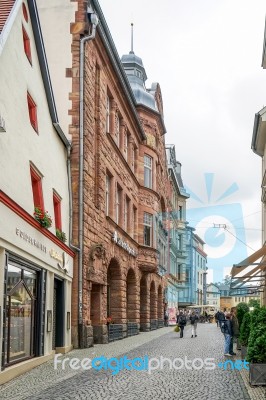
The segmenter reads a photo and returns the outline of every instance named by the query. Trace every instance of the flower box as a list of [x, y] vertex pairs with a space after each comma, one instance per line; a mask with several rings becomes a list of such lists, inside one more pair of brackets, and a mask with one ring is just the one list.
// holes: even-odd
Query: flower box
[[255, 386], [265, 386], [266, 384], [266, 363], [261, 363], [263, 364], [257, 363], [250, 363], [249, 366], [249, 381], [250, 385]]
[[52, 223], [52, 219], [50, 215], [49, 216], [48, 211], [44, 211], [41, 207], [35, 207], [34, 212], [34, 216], [35, 220], [39, 222], [42, 227], [47, 228], [51, 227]]

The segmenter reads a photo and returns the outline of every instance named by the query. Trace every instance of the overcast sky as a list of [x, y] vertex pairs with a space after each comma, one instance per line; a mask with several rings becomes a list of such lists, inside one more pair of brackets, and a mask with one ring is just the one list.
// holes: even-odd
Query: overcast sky
[[[223, 269], [224, 275], [232, 263], [236, 263], [261, 246], [261, 206], [260, 202], [261, 168], [261, 159], [251, 151], [254, 116], [266, 103], [266, 72], [261, 66], [266, 6], [264, 0], [138, 0], [131, 1], [119, 0], [99, 0], [120, 57], [130, 51], [130, 23], [134, 22], [134, 53], [142, 58], [148, 78], [145, 86], [150, 87], [152, 82], [158, 82], [161, 86], [164, 108], [164, 118], [167, 131], [166, 143], [175, 144], [177, 158], [182, 164], [182, 174], [184, 183], [202, 202], [190, 199], [186, 205], [189, 210], [190, 224], [197, 227], [197, 232], [206, 242], [205, 248], [209, 254], [209, 269], [214, 258], [229, 251], [236, 245], [240, 254], [234, 253], [233, 261], [227, 259]], [[213, 223], [226, 224], [230, 234], [226, 230], [211, 229]], [[221, 195], [234, 184], [232, 193], [220, 200]], [[201, 206], [201, 215], [196, 215], [193, 210]], [[245, 217], [243, 224], [241, 211]], [[234, 235], [246, 243], [235, 239]], [[231, 208], [224, 205], [234, 204]]]

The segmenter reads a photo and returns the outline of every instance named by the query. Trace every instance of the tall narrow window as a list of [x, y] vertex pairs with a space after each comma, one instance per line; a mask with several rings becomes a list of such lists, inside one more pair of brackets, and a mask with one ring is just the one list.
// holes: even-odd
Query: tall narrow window
[[120, 130], [121, 128], [121, 119], [119, 115], [120, 114], [116, 114], [116, 118], [115, 122], [116, 126], [115, 133], [115, 139], [117, 146], [121, 148], [121, 152], [122, 151], [122, 147]]
[[132, 162], [132, 169], [135, 174], [136, 174], [137, 170], [137, 147], [134, 147], [133, 151]]
[[30, 121], [33, 128], [34, 128], [37, 133], [38, 131], [37, 113], [37, 107], [31, 96], [27, 92], [27, 98], [29, 114]]
[[42, 187], [42, 178], [40, 174], [31, 166], [30, 169], [31, 178], [33, 197], [34, 207], [39, 207], [42, 209], [44, 209], [44, 205]]
[[148, 246], [152, 246], [152, 215], [148, 213], [144, 212], [144, 245]]
[[152, 188], [152, 159], [150, 156], [144, 155], [144, 186], [148, 188]]
[[133, 219], [132, 223], [133, 233], [133, 238], [136, 239], [137, 235], [136, 231], [137, 233], [137, 208], [133, 206]]
[[30, 63], [32, 64], [31, 50], [30, 41], [29, 37], [24, 27], [22, 25], [23, 42], [24, 46], [24, 50], [27, 57]]
[[107, 94], [106, 101], [106, 132], [109, 133], [110, 131], [110, 98]]
[[116, 215], [115, 213], [116, 218], [116, 222], [119, 226], [120, 222], [121, 214], [121, 207], [122, 191], [121, 187], [117, 184], [116, 189], [116, 205], [115, 210], [116, 208]]
[[130, 199], [126, 196], [125, 195], [124, 212], [124, 228], [126, 232], [128, 232], [130, 228]]
[[178, 250], [180, 250], [181, 252], [182, 246], [182, 238], [181, 234], [178, 234], [178, 238], [176, 239], [178, 239], [178, 243], [177, 244]]
[[130, 164], [130, 158], [131, 160], [130, 153], [130, 135], [127, 133], [125, 134], [124, 145], [125, 158]]
[[179, 220], [182, 220], [183, 218], [183, 208], [184, 207], [180, 206], [178, 208], [178, 216]]
[[56, 193], [54, 191], [53, 196], [54, 213], [55, 223], [55, 228], [61, 230], [62, 230], [62, 226], [61, 209], [61, 200], [60, 196]]
[[107, 173], [106, 178], [106, 197], [105, 195], [106, 204], [105, 202], [106, 208], [106, 213], [107, 217], [109, 215], [110, 205], [110, 195], [111, 183], [111, 179], [109, 175]]
[[181, 264], [177, 264], [177, 279], [180, 280], [181, 280], [181, 267], [182, 265]]

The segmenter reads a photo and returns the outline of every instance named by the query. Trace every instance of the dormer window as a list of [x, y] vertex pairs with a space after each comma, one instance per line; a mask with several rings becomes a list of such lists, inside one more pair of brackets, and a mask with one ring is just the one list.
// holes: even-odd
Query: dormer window
[[136, 71], [136, 76], [140, 78], [142, 78], [142, 75], [141, 71], [137, 70]]

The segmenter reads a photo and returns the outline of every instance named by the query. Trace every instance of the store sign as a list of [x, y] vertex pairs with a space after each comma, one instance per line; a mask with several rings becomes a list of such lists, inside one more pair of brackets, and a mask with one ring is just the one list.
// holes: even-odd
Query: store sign
[[26, 232], [22, 231], [18, 228], [16, 228], [16, 235], [23, 239], [23, 240], [36, 247], [45, 253], [47, 252], [46, 246], [45, 246], [40, 242], [29, 235]]
[[52, 258], [58, 261], [57, 265], [59, 269], [60, 269], [66, 273], [69, 273], [70, 269], [69, 268], [69, 258], [67, 254], [65, 252], [59, 253], [53, 249], [51, 249], [49, 253], [51, 257]]
[[135, 250], [131, 247], [130, 247], [128, 243], [123, 240], [123, 239], [119, 237], [116, 231], [115, 231], [112, 236], [112, 240], [119, 246], [123, 248], [125, 250], [131, 255], [135, 257], [137, 257], [137, 254]]

